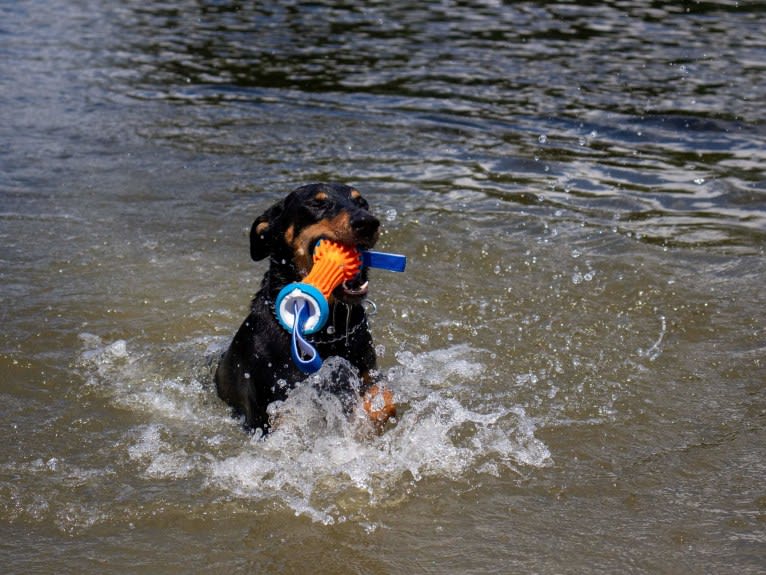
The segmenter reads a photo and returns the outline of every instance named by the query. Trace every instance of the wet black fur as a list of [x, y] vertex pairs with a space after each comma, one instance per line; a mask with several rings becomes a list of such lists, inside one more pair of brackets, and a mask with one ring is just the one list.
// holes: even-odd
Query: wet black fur
[[[287, 242], [285, 236], [296, 237], [309, 226], [329, 221], [346, 212], [348, 225], [341, 235], [330, 239], [364, 248], [371, 248], [378, 236], [379, 221], [370, 213], [368, 204], [353, 188], [338, 184], [313, 184], [298, 188], [254, 220], [250, 235], [250, 256], [257, 261], [269, 257], [270, 265], [263, 278], [260, 289], [253, 298], [250, 313], [241, 326], [220, 361], [215, 374], [217, 394], [232, 407], [235, 413], [244, 417], [246, 429], [268, 431], [270, 426], [266, 407], [274, 401], [285, 399], [289, 390], [307, 377], [295, 367], [290, 354], [290, 336], [277, 321], [274, 310], [274, 302], [281, 288], [289, 283], [300, 281], [302, 276], [296, 263], [294, 249]], [[324, 360], [334, 356], [344, 357], [358, 371], [357, 376], [366, 382], [377, 361], [361, 298], [346, 297], [339, 289], [334, 292], [328, 324], [319, 332], [308, 337]], [[355, 401], [362, 389], [351, 389], [349, 381], [358, 379], [340, 369], [338, 373], [333, 373], [325, 388], [340, 395], [347, 403], [352, 395]]]

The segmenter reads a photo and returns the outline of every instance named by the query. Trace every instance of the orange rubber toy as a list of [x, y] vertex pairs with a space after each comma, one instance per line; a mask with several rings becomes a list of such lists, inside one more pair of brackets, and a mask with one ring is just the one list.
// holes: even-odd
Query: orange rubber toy
[[332, 291], [343, 282], [355, 278], [361, 266], [361, 258], [359, 253], [356, 249], [328, 240], [320, 240], [315, 248], [313, 256], [314, 264], [311, 271], [301, 282], [315, 286], [328, 301]]
[[288, 332], [292, 333], [296, 324], [296, 305], [308, 306], [308, 316], [302, 327], [303, 333], [310, 334], [319, 331], [325, 324], [329, 315], [329, 297], [333, 290], [342, 283], [356, 276], [362, 264], [361, 256], [357, 249], [324, 239], [317, 243], [313, 256], [314, 265], [303, 281], [289, 284], [280, 291], [276, 301], [276, 314], [281, 324]]

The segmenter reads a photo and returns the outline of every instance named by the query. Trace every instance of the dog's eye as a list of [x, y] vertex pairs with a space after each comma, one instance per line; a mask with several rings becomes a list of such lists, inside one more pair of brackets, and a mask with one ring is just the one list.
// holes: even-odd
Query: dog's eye
[[325, 210], [332, 206], [332, 202], [329, 198], [323, 197], [316, 197], [311, 199], [309, 203], [312, 208], [321, 210]]
[[332, 212], [334, 205], [333, 201], [328, 198], [321, 198], [313, 198], [309, 200], [304, 204], [304, 208], [312, 219], [319, 219], [327, 216]]
[[356, 198], [353, 198], [354, 203], [360, 207], [365, 210], [369, 210], [369, 205], [367, 201], [361, 196], [357, 196]]

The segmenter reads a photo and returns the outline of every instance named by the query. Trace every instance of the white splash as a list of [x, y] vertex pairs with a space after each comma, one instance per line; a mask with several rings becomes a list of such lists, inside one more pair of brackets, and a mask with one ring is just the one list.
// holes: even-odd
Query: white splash
[[[159, 367], [160, 359], [152, 352], [138, 352], [127, 346], [107, 345], [92, 336], [82, 336], [87, 349], [80, 355], [91, 385], [100, 387], [115, 403], [134, 412], [137, 421], [125, 440], [127, 455], [136, 465], [137, 472], [146, 478], [195, 479], [217, 492], [254, 501], [276, 502], [325, 525], [350, 520], [368, 523], [370, 510], [406, 499], [418, 482], [428, 479], [468, 480], [477, 474], [499, 475], [507, 471], [518, 472], [522, 466], [545, 466], [551, 458], [547, 447], [535, 437], [535, 423], [520, 406], [478, 401], [473, 390], [486, 369], [479, 359], [485, 353], [464, 345], [422, 353], [399, 352], [396, 364], [381, 375], [384, 382], [395, 392], [400, 417], [381, 434], [375, 433], [360, 406], [350, 417], [344, 413], [338, 398], [306, 383], [297, 386], [286, 401], [269, 406], [276, 427], [266, 440], [244, 434], [215, 394], [213, 386], [203, 380], [211, 374], [204, 361], [168, 378]], [[209, 341], [189, 343], [172, 352], [182, 356], [193, 356], [194, 350], [219, 348]]]

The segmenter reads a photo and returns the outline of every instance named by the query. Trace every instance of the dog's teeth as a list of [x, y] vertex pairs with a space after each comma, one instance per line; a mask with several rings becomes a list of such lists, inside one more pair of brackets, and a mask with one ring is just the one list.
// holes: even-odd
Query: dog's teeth
[[369, 282], [365, 280], [364, 284], [360, 285], [359, 287], [355, 288], [350, 287], [345, 281], [343, 284], [343, 288], [346, 293], [352, 295], [363, 294], [367, 292]]

